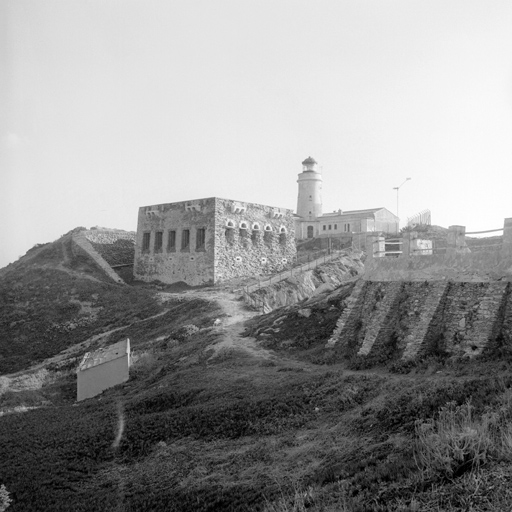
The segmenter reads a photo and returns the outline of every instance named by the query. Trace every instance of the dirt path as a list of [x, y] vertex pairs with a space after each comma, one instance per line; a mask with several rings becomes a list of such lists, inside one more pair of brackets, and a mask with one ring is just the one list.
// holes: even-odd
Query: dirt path
[[[230, 291], [219, 289], [213, 289], [211, 290], [195, 290], [184, 292], [181, 296], [183, 300], [201, 299], [214, 302], [220, 306], [224, 315], [219, 317], [219, 325], [214, 327], [221, 333], [219, 341], [207, 347], [214, 350], [214, 354], [210, 358], [210, 360], [215, 359], [221, 351], [234, 349], [243, 351], [255, 357], [266, 359], [274, 359], [278, 357], [274, 352], [261, 347], [257, 341], [253, 338], [241, 336], [245, 329], [244, 325], [245, 321], [262, 313], [248, 310], [245, 305], [236, 294]], [[168, 294], [163, 292], [160, 294], [164, 300], [166, 295], [175, 298], [177, 294]]]

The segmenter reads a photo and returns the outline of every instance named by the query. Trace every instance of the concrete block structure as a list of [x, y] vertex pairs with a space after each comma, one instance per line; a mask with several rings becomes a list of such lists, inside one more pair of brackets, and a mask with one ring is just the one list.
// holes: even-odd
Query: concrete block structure
[[128, 338], [105, 349], [100, 349], [94, 352], [85, 354], [77, 370], [77, 401], [93, 397], [112, 387], [128, 380], [129, 376], [129, 368], [131, 363], [130, 346], [130, 341]]
[[296, 255], [293, 212], [287, 209], [214, 197], [202, 199], [149, 206], [139, 208], [134, 267], [134, 278], [147, 282], [158, 281], [169, 284], [181, 282], [194, 286], [219, 283], [237, 277], [254, 276], [276, 272], [286, 267]]

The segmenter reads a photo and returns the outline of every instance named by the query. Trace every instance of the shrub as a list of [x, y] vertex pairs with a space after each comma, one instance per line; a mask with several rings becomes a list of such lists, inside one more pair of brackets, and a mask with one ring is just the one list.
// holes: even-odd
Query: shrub
[[0, 485], [0, 512], [4, 512], [9, 506], [12, 501], [6, 488], [4, 484]]
[[178, 329], [172, 333], [172, 337], [181, 342], [185, 341], [188, 338], [199, 331], [198, 327], [192, 324], [188, 324], [182, 326]]
[[484, 415], [480, 420], [473, 418], [473, 407], [469, 401], [459, 406], [451, 402], [441, 409], [437, 419], [416, 423], [416, 431], [417, 439], [415, 456], [418, 467], [424, 470], [430, 475], [452, 478], [470, 470], [477, 469], [486, 462], [495, 448], [492, 429], [492, 421], [489, 415]]

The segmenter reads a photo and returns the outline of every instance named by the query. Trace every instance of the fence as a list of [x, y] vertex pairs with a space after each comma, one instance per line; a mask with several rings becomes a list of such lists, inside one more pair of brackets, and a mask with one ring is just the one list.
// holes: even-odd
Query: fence
[[[386, 239], [382, 236], [376, 236], [373, 242], [373, 257], [385, 257], [416, 256], [452, 253], [450, 254], [495, 250], [500, 250], [504, 248], [512, 249], [512, 219], [505, 219], [504, 227], [500, 228], [480, 231], [466, 232], [464, 226], [450, 226], [445, 239], [435, 238], [422, 240], [426, 243], [422, 246], [421, 241], [421, 233], [416, 234], [418, 238], [412, 238], [412, 232], [406, 232], [403, 238]], [[477, 235], [495, 233], [503, 232], [503, 235], [481, 238], [470, 238], [469, 235]]]
[[[334, 259], [338, 257], [344, 250], [335, 250], [333, 251], [319, 251], [324, 254], [319, 256], [319, 252], [312, 255], [308, 255], [308, 260], [302, 264], [298, 261], [302, 258], [297, 258], [296, 264], [283, 271], [276, 274], [272, 275], [267, 278], [259, 279], [256, 283], [243, 287], [244, 292], [251, 293], [259, 289], [279, 282], [283, 280], [311, 269]], [[311, 256], [317, 256], [314, 258]]]

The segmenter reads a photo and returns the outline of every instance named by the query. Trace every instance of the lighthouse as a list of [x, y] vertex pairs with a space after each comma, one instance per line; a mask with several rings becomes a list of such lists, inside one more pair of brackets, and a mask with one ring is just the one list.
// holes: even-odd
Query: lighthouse
[[302, 162], [303, 170], [298, 176], [298, 190], [297, 215], [308, 221], [314, 220], [322, 215], [322, 177], [317, 168], [317, 162], [310, 156]]

